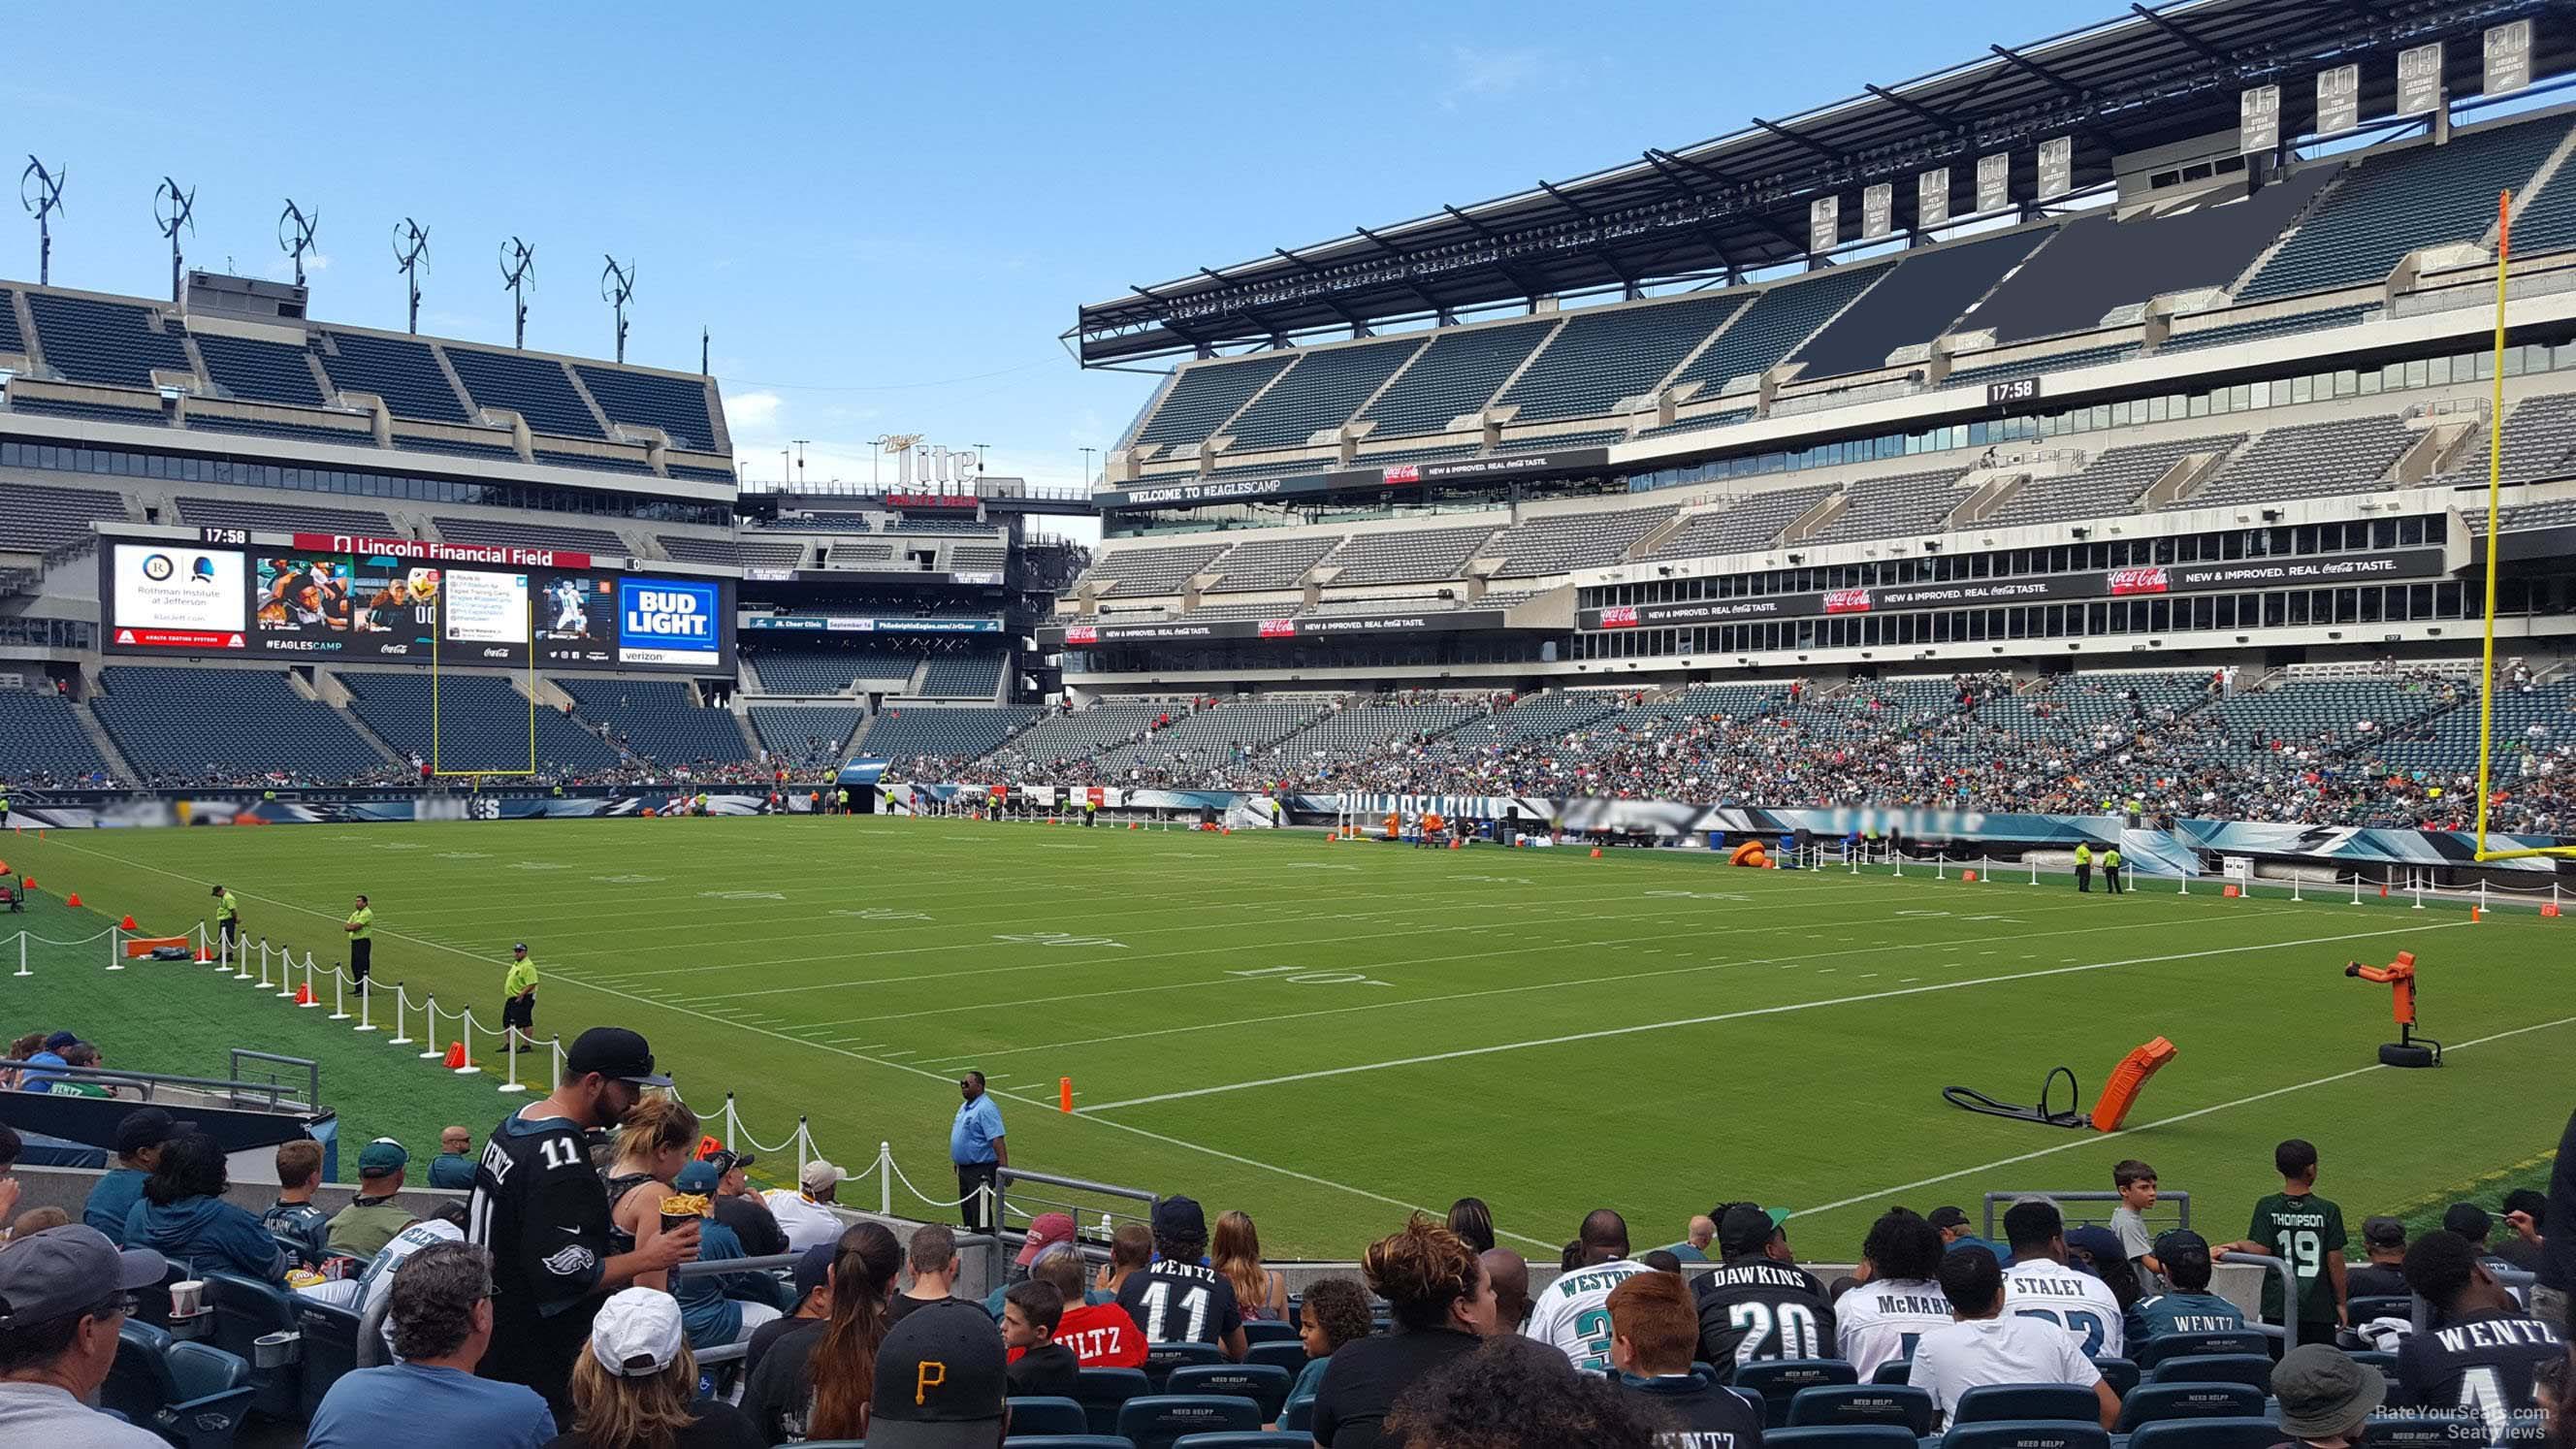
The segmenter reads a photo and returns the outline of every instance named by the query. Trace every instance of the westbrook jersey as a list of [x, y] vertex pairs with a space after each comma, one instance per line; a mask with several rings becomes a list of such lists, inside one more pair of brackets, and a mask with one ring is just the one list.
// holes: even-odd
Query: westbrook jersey
[[1839, 1355], [1854, 1364], [1860, 1381], [1866, 1384], [1881, 1363], [1910, 1359], [1920, 1337], [1954, 1322], [1951, 1306], [1938, 1283], [1926, 1280], [1888, 1280], [1862, 1284], [1845, 1294], [1833, 1307], [1839, 1324]]
[[1612, 1290], [1632, 1276], [1652, 1270], [1637, 1261], [1621, 1259], [1564, 1273], [1539, 1294], [1525, 1336], [1563, 1351], [1577, 1370], [1609, 1374], [1612, 1327], [1606, 1301]]
[[2408, 1337], [2398, 1350], [2398, 1387], [2392, 1401], [2397, 1406], [2455, 1413], [2476, 1432], [2455, 1442], [2491, 1445], [2540, 1441], [2545, 1435], [2534, 1392], [2535, 1370], [2542, 1364], [2563, 1359], [2567, 1351], [2559, 1334], [2549, 1325], [2514, 1308], [2472, 1315]]
[[2124, 1316], [2111, 1289], [2099, 1279], [2043, 1258], [2016, 1264], [2006, 1270], [2004, 1309], [2008, 1315], [2038, 1317], [2055, 1323], [2077, 1336], [2087, 1357], [2121, 1356], [2125, 1347]]

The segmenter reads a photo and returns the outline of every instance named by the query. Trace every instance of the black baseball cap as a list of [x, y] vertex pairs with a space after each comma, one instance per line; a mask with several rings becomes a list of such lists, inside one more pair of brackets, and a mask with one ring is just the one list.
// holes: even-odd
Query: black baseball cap
[[631, 1030], [617, 1027], [595, 1027], [582, 1033], [567, 1053], [565, 1070], [567, 1077], [578, 1078], [594, 1072], [641, 1086], [667, 1088], [673, 1084], [670, 1076], [655, 1073], [655, 1059], [644, 1036]]
[[997, 1442], [1006, 1411], [1006, 1356], [1000, 1335], [989, 1316], [959, 1308], [935, 1308], [910, 1314], [890, 1330], [877, 1353], [868, 1439], [869, 1449], [987, 1449]]
[[1158, 1239], [1193, 1239], [1204, 1241], [1208, 1235], [1203, 1211], [1197, 1201], [1185, 1196], [1175, 1196], [1164, 1200], [1155, 1206], [1152, 1215], [1152, 1233]]
[[2474, 1243], [2485, 1239], [2492, 1230], [2492, 1218], [2484, 1209], [2474, 1204], [2462, 1202], [2452, 1205], [2444, 1214], [2442, 1225], [2446, 1230], [2456, 1233]]
[[117, 1123], [113, 1143], [116, 1155], [129, 1157], [138, 1152], [160, 1145], [196, 1128], [193, 1122], [177, 1122], [164, 1108], [145, 1106], [128, 1113]]
[[2397, 1248], [2404, 1246], [2406, 1235], [2402, 1221], [2392, 1216], [2373, 1216], [2365, 1219], [2362, 1230], [2365, 1243], [2379, 1248]]
[[1941, 1206], [1933, 1209], [1927, 1217], [1928, 1223], [1937, 1229], [1966, 1228], [1969, 1224], [1969, 1217], [1962, 1208], [1955, 1206]]
[[720, 1148], [704, 1155], [703, 1160], [711, 1164], [719, 1177], [738, 1168], [747, 1168], [755, 1163], [757, 1157], [752, 1153]]
[[1719, 1224], [1718, 1239], [1723, 1257], [1732, 1258], [1758, 1253], [1766, 1247], [1780, 1228], [1772, 1213], [1756, 1205], [1745, 1203], [1729, 1205]]
[[810, 1246], [799, 1255], [792, 1274], [795, 1297], [799, 1306], [827, 1282], [829, 1269], [837, 1253], [836, 1242]]

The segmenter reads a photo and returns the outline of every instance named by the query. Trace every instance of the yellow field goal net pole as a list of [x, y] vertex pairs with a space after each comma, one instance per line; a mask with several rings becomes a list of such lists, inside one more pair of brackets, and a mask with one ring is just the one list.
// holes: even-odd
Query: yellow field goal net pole
[[[443, 765], [441, 731], [441, 681], [442, 673], [440, 645], [444, 634], [443, 623], [432, 631], [432, 742], [431, 771], [433, 778], [467, 777], [477, 789], [481, 777], [528, 778], [537, 774], [536, 713], [538, 703], [533, 624], [535, 603], [532, 595], [526, 600], [525, 638], [528, 662], [527, 696], [528, 708], [528, 766], [524, 769], [507, 770], [487, 768], [448, 770]], [[442, 599], [439, 612], [444, 613], [447, 601]]]
[[2500, 193], [2497, 229], [2495, 312], [2489, 431], [2489, 466], [2483, 620], [2483, 640], [2474, 860], [2484, 862], [2543, 856], [2576, 856], [2576, 845], [2489, 850], [2488, 832], [2492, 787], [2496, 622], [2501, 545], [2500, 504], [2507, 304], [2513, 195], [2509, 190]]

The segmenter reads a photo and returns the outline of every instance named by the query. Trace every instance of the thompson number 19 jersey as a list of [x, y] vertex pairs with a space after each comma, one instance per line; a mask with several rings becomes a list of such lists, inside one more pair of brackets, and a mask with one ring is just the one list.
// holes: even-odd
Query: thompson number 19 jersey
[[1563, 1273], [1539, 1294], [1524, 1336], [1562, 1351], [1576, 1369], [1605, 1375], [1610, 1372], [1613, 1331], [1606, 1301], [1611, 1292], [1630, 1277], [1652, 1270], [1640, 1262], [1621, 1259]]
[[1863, 1284], [1847, 1292], [1834, 1306], [1839, 1325], [1839, 1355], [1853, 1364], [1861, 1382], [1868, 1383], [1878, 1367], [1887, 1362], [1910, 1359], [1921, 1336], [1952, 1324], [1951, 1304], [1938, 1283], [1930, 1280], [1887, 1280]]

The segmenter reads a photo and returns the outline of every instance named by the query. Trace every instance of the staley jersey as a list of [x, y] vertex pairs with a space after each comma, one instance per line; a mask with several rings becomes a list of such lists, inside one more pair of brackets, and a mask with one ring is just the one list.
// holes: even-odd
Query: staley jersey
[[2535, 1371], [2540, 1365], [2564, 1359], [2567, 1349], [2559, 1334], [2549, 1325], [2516, 1309], [2499, 1309], [2469, 1316], [2409, 1336], [2398, 1350], [2398, 1386], [2392, 1402], [2402, 1407], [2453, 1412], [2476, 1427], [2476, 1435], [2455, 1442], [2485, 1444], [2536, 1442], [2545, 1436], [2534, 1392]]
[[1820, 1283], [1801, 1268], [1759, 1257], [1748, 1257], [1728, 1263], [1696, 1280], [1695, 1287], [1701, 1325], [1701, 1358], [1713, 1367], [1720, 1382], [1732, 1382], [1735, 1366], [1746, 1362], [1824, 1358], [1836, 1351], [1835, 1314]]

